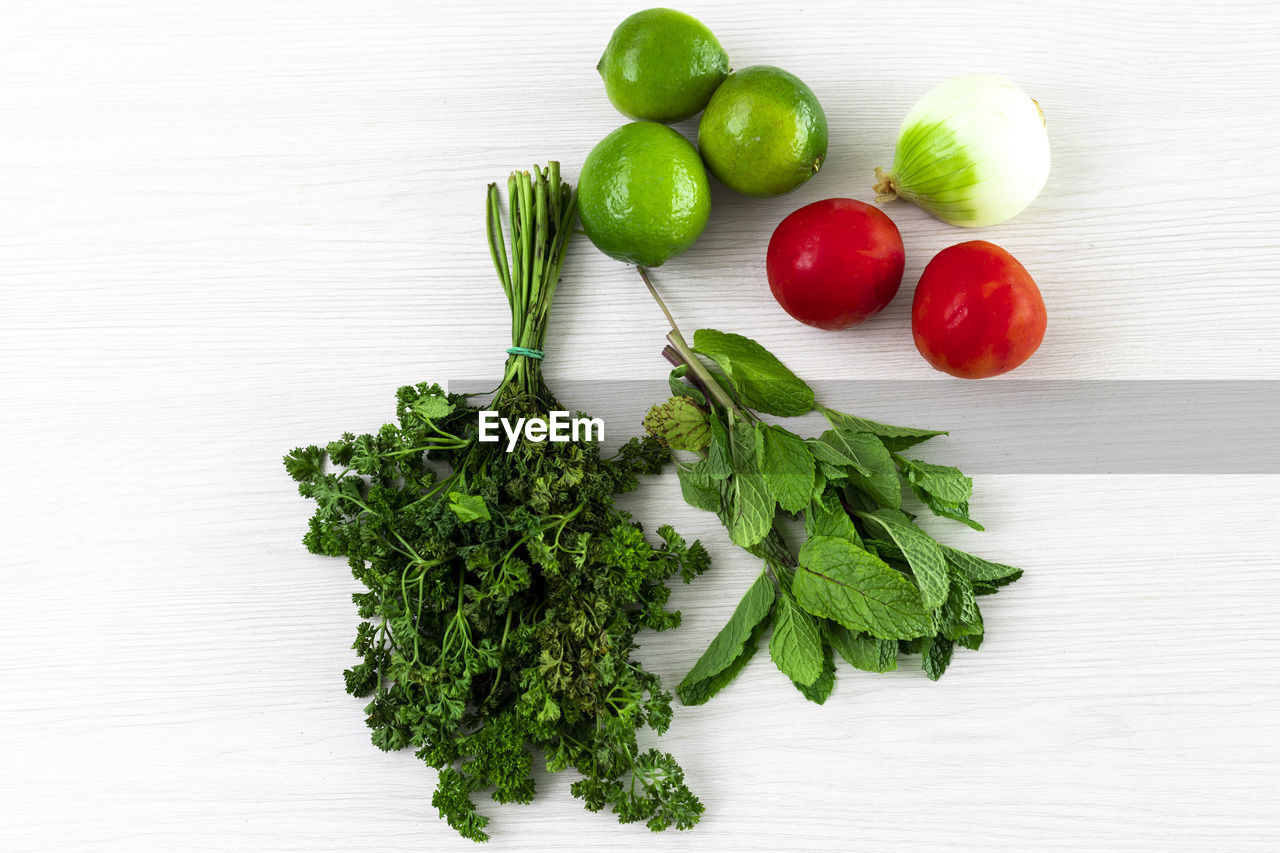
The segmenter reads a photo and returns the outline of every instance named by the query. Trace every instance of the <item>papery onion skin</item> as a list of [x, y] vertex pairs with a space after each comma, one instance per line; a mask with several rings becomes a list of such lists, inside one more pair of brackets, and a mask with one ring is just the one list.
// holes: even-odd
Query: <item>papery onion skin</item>
[[967, 75], [950, 79], [924, 95], [909, 111], [899, 133], [893, 168], [887, 173], [877, 168], [877, 203], [902, 197], [949, 224], [966, 227], [982, 227], [1002, 223], [1023, 211], [1043, 188], [1050, 170], [1050, 149], [1044, 118], [1037, 102], [1012, 82], [994, 75]]

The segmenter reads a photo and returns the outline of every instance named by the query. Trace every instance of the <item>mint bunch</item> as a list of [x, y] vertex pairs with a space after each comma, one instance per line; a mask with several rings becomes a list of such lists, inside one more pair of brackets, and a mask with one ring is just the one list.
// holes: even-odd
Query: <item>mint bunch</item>
[[[698, 330], [690, 347], [673, 321], [664, 355], [677, 366], [671, 373], [672, 398], [652, 408], [644, 423], [649, 433], [674, 449], [694, 452], [695, 458], [676, 462], [682, 493], [689, 505], [717, 513], [734, 543], [762, 559], [765, 564], [732, 616], [676, 690], [686, 704], [702, 704], [732, 680], [754, 654], [767, 627], [773, 626], [768, 648], [775, 664], [811, 702], [824, 703], [834, 685], [836, 655], [860, 671], [881, 672], [897, 669], [899, 656], [918, 654], [930, 680], [941, 678], [956, 646], [977, 650], [985, 633], [978, 598], [1020, 578], [1022, 571], [943, 545], [916, 524], [903, 499], [909, 492], [931, 513], [982, 529], [968, 514], [973, 481], [956, 468], [908, 458], [909, 448], [946, 432], [887, 425], [820, 406], [812, 389], [760, 344], [744, 336], [707, 329]], [[817, 436], [805, 437], [759, 416], [796, 417], [817, 409], [830, 427]], [[805, 539], [796, 551], [785, 542], [777, 522], [786, 515], [803, 520]]]

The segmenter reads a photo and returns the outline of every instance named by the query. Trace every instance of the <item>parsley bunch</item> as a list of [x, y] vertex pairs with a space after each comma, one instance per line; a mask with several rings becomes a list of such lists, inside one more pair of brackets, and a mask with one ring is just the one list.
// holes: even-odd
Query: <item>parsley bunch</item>
[[[636, 488], [638, 476], [656, 474], [670, 459], [670, 451], [653, 437], [633, 438], [612, 458], [602, 458], [595, 442], [521, 442], [508, 454], [503, 443], [479, 442], [477, 395], [446, 393], [436, 384], [400, 387], [396, 396], [396, 420], [377, 431], [291, 451], [284, 460], [302, 495], [317, 503], [303, 542], [312, 553], [345, 558], [365, 590], [353, 596], [360, 619], [353, 647], [362, 660], [344, 673], [348, 693], [370, 699], [365, 708], [374, 744], [387, 751], [410, 747], [440, 773], [432, 801], [448, 824], [469, 840], [485, 841], [488, 818], [478, 811], [472, 795], [488, 791], [497, 803], [531, 801], [535, 752], [541, 752], [550, 772], [574, 768], [583, 776], [571, 788], [592, 812], [609, 806], [622, 822], [645, 821], [654, 830], [695, 825], [704, 808], [684, 783], [682, 769], [670, 754], [637, 746], [637, 732], [647, 725], [660, 735], [672, 720], [671, 696], [634, 657], [636, 631], [677, 626], [680, 614], [666, 609], [674, 574], [687, 582], [705, 569], [709, 558], [699, 543], [687, 544], [669, 525], [658, 528], [661, 544], [651, 545], [636, 522], [614, 506], [614, 495]], [[576, 195], [553, 164], [509, 178], [511, 249], [504, 246], [497, 187], [489, 186], [487, 217], [490, 250], [512, 310], [513, 353], [489, 407], [507, 418], [544, 417], [561, 407], [544, 384], [536, 352], [545, 338], [548, 314], [576, 214]]]
[[[771, 622], [770, 653], [776, 665], [809, 700], [822, 704], [833, 690], [836, 654], [860, 671], [883, 672], [896, 669], [899, 654], [920, 654], [927, 677], [937, 681], [948, 666], [955, 646], [977, 650], [986, 631], [976, 599], [1018, 579], [1023, 572], [941, 544], [918, 526], [903, 504], [904, 483], [928, 511], [982, 530], [968, 515], [972, 481], [955, 468], [907, 458], [906, 450], [944, 432], [886, 425], [817, 405], [812, 389], [757, 342], [743, 336], [699, 328], [690, 347], [642, 268], [640, 273], [672, 325], [664, 355], [673, 363], [670, 400], [651, 409], [645, 419], [646, 430], [674, 449], [694, 452], [695, 461], [676, 463], [683, 496], [689, 504], [718, 514], [732, 541], [765, 561], [765, 566], [716, 638], [676, 690], [684, 703], [702, 704], [731, 681], [752, 656]], [[758, 412], [788, 418], [818, 409], [831, 427], [816, 437], [804, 438], [784, 427], [761, 420]], [[784, 541], [777, 523], [785, 515], [804, 520], [805, 541], [794, 553]]]

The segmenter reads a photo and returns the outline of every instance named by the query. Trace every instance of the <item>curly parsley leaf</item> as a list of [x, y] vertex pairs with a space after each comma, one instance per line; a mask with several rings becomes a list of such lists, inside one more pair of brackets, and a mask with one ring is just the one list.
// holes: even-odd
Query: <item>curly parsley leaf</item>
[[313, 446], [296, 448], [284, 457], [284, 462], [287, 472], [296, 482], [311, 482], [323, 475], [325, 452], [321, 447]]
[[456, 491], [450, 491], [448, 495], [449, 507], [462, 522], [485, 521], [492, 520], [483, 498], [477, 495], [470, 495]]
[[[285, 457], [285, 468], [315, 508], [302, 541], [311, 552], [344, 559], [363, 589], [352, 596], [359, 621], [352, 646], [359, 660], [344, 671], [346, 691], [361, 698], [372, 743], [382, 750], [409, 749], [439, 773], [432, 803], [460, 836], [486, 841], [490, 819], [476, 807], [481, 796], [499, 803], [527, 803], [535, 796], [534, 754], [543, 753], [549, 771], [575, 770], [580, 776], [570, 789], [590, 810], [611, 809], [621, 822], [643, 821], [653, 830], [692, 827], [704, 810], [672, 755], [638, 747], [638, 735], [645, 727], [660, 735], [672, 722], [671, 696], [635, 656], [638, 632], [676, 627], [680, 613], [668, 609], [671, 577], [689, 581], [707, 567], [707, 551], [663, 525], [656, 544], [614, 501], [670, 462], [670, 448], [651, 436], [627, 441], [613, 457], [603, 458], [596, 442], [520, 442], [508, 452], [503, 444], [477, 441], [479, 410], [469, 395], [447, 394], [437, 385], [419, 382], [396, 391], [395, 421], [370, 434], [346, 433], [326, 445], [297, 448]], [[492, 256], [515, 319], [512, 344], [524, 351], [542, 348], [554, 283], [576, 215], [576, 197], [554, 165], [511, 176], [512, 253], [505, 251], [496, 186], [489, 189], [488, 226]], [[545, 417], [562, 408], [543, 381], [538, 360], [512, 354], [502, 384], [485, 406], [510, 417]]]

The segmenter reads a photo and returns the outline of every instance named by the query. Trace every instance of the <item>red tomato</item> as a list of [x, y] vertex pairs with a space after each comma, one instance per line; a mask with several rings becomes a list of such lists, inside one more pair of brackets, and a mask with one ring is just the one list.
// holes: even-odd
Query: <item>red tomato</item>
[[1000, 375], [1021, 365], [1036, 351], [1044, 336], [1048, 318], [1039, 289], [1024, 267], [1004, 249], [985, 241], [970, 241], [941, 250], [927, 265], [916, 288], [912, 310], [912, 329], [916, 347], [934, 368], [957, 377], [974, 379]]
[[898, 229], [884, 213], [868, 204], [848, 198], [834, 198], [811, 203], [791, 213], [776, 228], [769, 243], [766, 262], [769, 283], [777, 302], [797, 321], [820, 328], [839, 331], [875, 316], [890, 302], [900, 286], [904, 267], [904, 249]]

